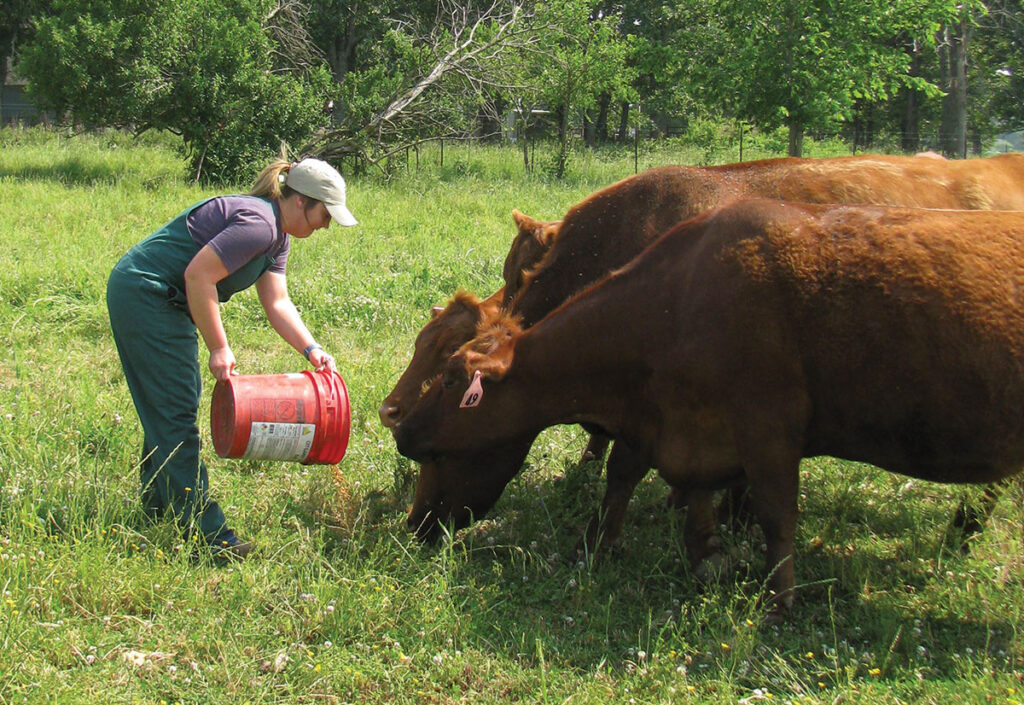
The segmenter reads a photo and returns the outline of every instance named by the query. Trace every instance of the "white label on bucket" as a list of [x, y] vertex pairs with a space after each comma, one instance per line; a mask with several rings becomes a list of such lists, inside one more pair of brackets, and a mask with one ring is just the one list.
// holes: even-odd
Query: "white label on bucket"
[[315, 436], [316, 426], [312, 424], [261, 422], [252, 422], [248, 443], [243, 457], [252, 459], [294, 461], [302, 461], [308, 456]]

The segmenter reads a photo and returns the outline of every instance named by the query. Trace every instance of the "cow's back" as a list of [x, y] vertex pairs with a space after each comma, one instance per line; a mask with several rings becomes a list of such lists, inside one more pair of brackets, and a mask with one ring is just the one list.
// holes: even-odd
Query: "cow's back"
[[684, 166], [667, 166], [652, 169], [622, 180], [596, 192], [569, 210], [562, 221], [557, 241], [538, 266], [526, 276], [523, 288], [517, 292], [510, 292], [510, 308], [522, 316], [526, 325], [533, 324], [572, 295], [630, 261], [671, 227], [714, 207], [743, 195], [745, 190], [741, 181], [734, 179], [726, 171]]
[[741, 174], [747, 196], [815, 203], [873, 204], [925, 208], [973, 210], [1024, 210], [1024, 154], [1009, 154], [984, 159], [946, 160], [884, 155], [866, 155], [816, 160], [812, 159], [772, 160], [754, 162]]
[[652, 169], [602, 189], [569, 210], [563, 220], [557, 242], [526, 279], [523, 290], [507, 292], [506, 303], [530, 326], [578, 291], [629, 262], [669, 228], [689, 218], [739, 198], [765, 198], [814, 203], [873, 204], [942, 209], [1024, 210], [1024, 155], [1010, 154], [983, 159], [949, 160], [880, 155], [867, 155], [821, 159], [780, 158], [709, 167], [670, 166]]

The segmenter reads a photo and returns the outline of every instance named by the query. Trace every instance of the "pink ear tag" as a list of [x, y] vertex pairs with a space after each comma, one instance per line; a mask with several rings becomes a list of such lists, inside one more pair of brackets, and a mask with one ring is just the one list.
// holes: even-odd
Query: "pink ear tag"
[[481, 371], [475, 371], [473, 379], [462, 399], [459, 408], [469, 408], [476, 407], [481, 401], [483, 393], [481, 379]]

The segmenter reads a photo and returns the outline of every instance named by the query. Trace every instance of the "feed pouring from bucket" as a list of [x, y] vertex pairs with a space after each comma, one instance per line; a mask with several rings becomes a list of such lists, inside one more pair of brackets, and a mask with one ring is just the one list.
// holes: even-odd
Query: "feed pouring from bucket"
[[288, 461], [296, 461], [306, 464], [337, 464], [343, 458], [348, 444], [351, 421], [351, 409], [348, 394], [343, 380], [337, 372], [324, 369], [319, 371], [270, 375], [237, 375], [215, 384], [211, 405], [211, 428], [215, 450], [220, 457]]

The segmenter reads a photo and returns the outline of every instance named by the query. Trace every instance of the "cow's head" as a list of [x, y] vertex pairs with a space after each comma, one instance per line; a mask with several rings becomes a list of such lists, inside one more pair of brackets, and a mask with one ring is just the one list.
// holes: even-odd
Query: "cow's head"
[[509, 481], [518, 473], [531, 447], [533, 438], [528, 436], [493, 448], [477, 455], [442, 456], [421, 465], [413, 506], [408, 515], [407, 524], [420, 540], [433, 541], [441, 537], [441, 525], [447, 525], [452, 532], [464, 527], [474, 519], [481, 519], [498, 500]]
[[422, 464], [414, 505], [409, 517], [409, 526], [421, 537], [432, 538], [442, 522], [451, 522], [456, 529], [466, 525], [472, 517], [480, 517], [492, 507], [509, 481], [518, 472], [539, 429], [513, 420], [523, 414], [503, 393], [501, 382], [510, 366], [518, 325], [505, 316], [482, 326], [480, 334], [449, 359], [440, 378], [436, 379], [393, 432], [400, 453]]
[[506, 308], [524, 284], [524, 274], [540, 263], [557, 238], [562, 221], [539, 221], [523, 214], [517, 210], [513, 210], [512, 214], [518, 230], [503, 265], [503, 277], [505, 281], [503, 304]]
[[440, 374], [447, 359], [474, 337], [478, 326], [485, 313], [484, 302], [471, 294], [460, 292], [444, 307], [433, 307], [431, 320], [422, 328], [416, 339], [412, 358], [407, 368], [393, 389], [379, 407], [378, 414], [384, 426], [393, 429], [416, 402], [423, 390], [424, 384]]
[[400, 453], [419, 462], [431, 462], [437, 455], [468, 454], [479, 455], [494, 439], [508, 440], [505, 420], [520, 409], [505, 407], [499, 399], [491, 399], [496, 394], [485, 395], [484, 390], [501, 381], [505, 376], [512, 359], [516, 336], [520, 331], [517, 322], [504, 314], [481, 324], [477, 336], [465, 344], [445, 362], [441, 375], [434, 380], [392, 432]]

